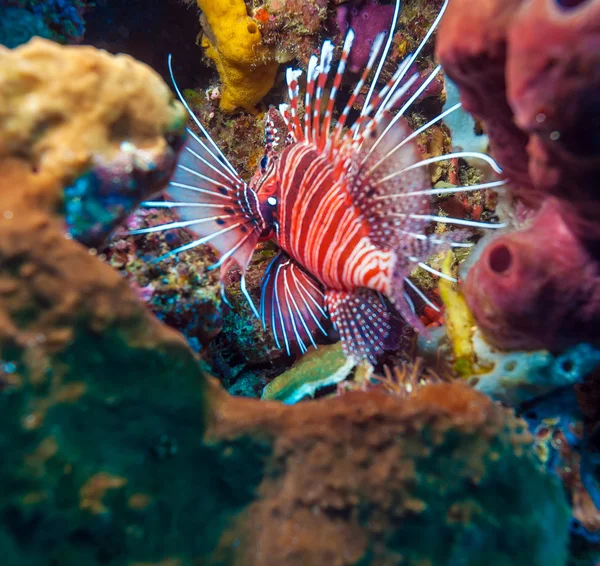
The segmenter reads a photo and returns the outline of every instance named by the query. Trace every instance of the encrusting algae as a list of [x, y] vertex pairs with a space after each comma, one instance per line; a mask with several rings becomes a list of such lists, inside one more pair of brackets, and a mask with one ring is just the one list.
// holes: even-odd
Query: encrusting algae
[[205, 53], [215, 64], [219, 73], [222, 85], [220, 106], [223, 111], [230, 112], [240, 108], [252, 113], [256, 112], [256, 106], [273, 86], [279, 64], [274, 59], [270, 50], [262, 44], [262, 38], [257, 22], [248, 16], [246, 5], [243, 0], [196, 0], [203, 13], [203, 19], [206, 23], [201, 40]]

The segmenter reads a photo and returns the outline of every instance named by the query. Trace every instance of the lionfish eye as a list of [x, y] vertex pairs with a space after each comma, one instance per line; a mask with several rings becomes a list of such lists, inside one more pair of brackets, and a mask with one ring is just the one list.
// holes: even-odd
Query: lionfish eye
[[267, 198], [267, 203], [271, 206], [273, 207], [277, 205], [277, 200], [275, 197], [271, 196]]
[[260, 162], [260, 166], [263, 171], [266, 167], [268, 162], [268, 160], [267, 156], [263, 156], [263, 157]]

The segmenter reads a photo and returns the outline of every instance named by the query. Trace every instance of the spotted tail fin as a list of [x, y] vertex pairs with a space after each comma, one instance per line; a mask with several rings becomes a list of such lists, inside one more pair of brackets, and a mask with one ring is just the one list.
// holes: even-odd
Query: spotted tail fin
[[284, 348], [289, 356], [295, 349], [303, 353], [307, 351], [307, 343], [317, 347], [312, 334], [317, 330], [326, 334], [321, 322], [327, 317], [324, 307], [324, 295], [318, 283], [295, 262], [284, 253], [280, 253], [272, 260], [263, 277], [260, 308], [262, 321], [265, 328], [270, 327], [276, 343], [279, 348]]
[[366, 360], [373, 364], [383, 349], [384, 342], [390, 332], [389, 313], [381, 294], [369, 289], [360, 289], [352, 292], [333, 290], [326, 291], [326, 306], [332, 321], [341, 338], [343, 351], [347, 357], [353, 357], [358, 360]]

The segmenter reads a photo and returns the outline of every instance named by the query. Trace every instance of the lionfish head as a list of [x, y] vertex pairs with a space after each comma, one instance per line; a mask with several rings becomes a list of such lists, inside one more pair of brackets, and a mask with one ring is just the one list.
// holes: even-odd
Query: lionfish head
[[261, 234], [261, 240], [270, 239], [276, 235], [277, 225], [277, 212], [280, 192], [276, 164], [283, 149], [292, 142], [283, 116], [276, 108], [270, 107], [265, 115], [264, 152], [258, 167], [248, 185], [254, 192], [258, 199], [260, 212], [265, 224], [265, 228]]

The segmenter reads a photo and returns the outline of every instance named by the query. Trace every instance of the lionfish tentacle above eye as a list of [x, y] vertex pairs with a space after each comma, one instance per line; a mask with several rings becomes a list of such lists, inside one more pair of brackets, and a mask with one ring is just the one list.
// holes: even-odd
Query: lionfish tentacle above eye
[[291, 128], [295, 141], [303, 141], [303, 130], [298, 115], [299, 89], [299, 79], [302, 74], [302, 70], [298, 69], [286, 68], [286, 80], [288, 87], [288, 92], [290, 100], [289, 109], [289, 126]]
[[179, 158], [173, 177], [165, 194], [166, 203], [150, 202], [144, 205], [176, 209], [180, 220], [131, 232], [137, 234], [185, 228], [198, 237], [191, 242], [179, 247], [156, 259], [157, 261], [207, 243], [219, 253], [219, 261], [208, 269], [220, 267], [223, 274], [236, 263], [244, 273], [265, 225], [261, 213], [257, 196], [240, 177], [201, 123], [193, 113], [184, 98], [175, 80], [169, 55], [169, 69], [176, 93], [201, 132], [202, 137], [188, 129], [188, 138]]
[[320, 321], [327, 317], [324, 307], [324, 295], [317, 281], [288, 256], [281, 251], [270, 263], [263, 277], [260, 307], [260, 316], [264, 328], [270, 326], [277, 346], [286, 350], [289, 355], [296, 345], [302, 354], [307, 351], [307, 342], [317, 348], [313, 337], [314, 331], [319, 330], [324, 334], [327, 334]]

